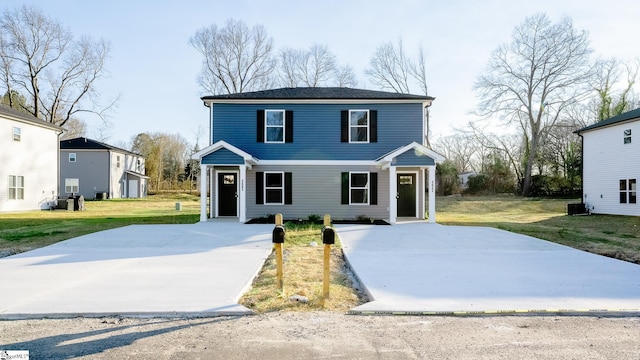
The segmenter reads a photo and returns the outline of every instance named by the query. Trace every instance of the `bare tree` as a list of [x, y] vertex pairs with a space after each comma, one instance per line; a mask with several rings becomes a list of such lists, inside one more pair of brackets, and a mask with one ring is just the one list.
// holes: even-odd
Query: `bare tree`
[[337, 85], [343, 87], [351, 87], [357, 84], [356, 76], [353, 70], [350, 66], [338, 66], [335, 55], [330, 51], [326, 45], [321, 45], [315, 44], [305, 50], [286, 48], [280, 51], [278, 72], [281, 85], [287, 87], [295, 87], [300, 86], [313, 87]]
[[433, 149], [442, 155], [453, 164], [459, 173], [472, 170], [476, 170], [477, 166], [474, 164], [474, 160], [477, 155], [479, 144], [473, 134], [461, 132], [454, 135], [440, 138], [434, 145]]
[[549, 132], [560, 119], [564, 111], [575, 103], [584, 100], [590, 91], [589, 82], [592, 78], [593, 72], [590, 63], [591, 50], [589, 46], [588, 35], [585, 31], [576, 31], [570, 18], [564, 18], [554, 25], [545, 14], [538, 14], [528, 18], [514, 30], [511, 43], [499, 47], [491, 56], [486, 74], [479, 77], [475, 85], [475, 89], [479, 95], [478, 114], [485, 119], [499, 118], [508, 124], [515, 125], [521, 133], [525, 144], [524, 173], [521, 194], [526, 196], [530, 193], [532, 169], [536, 157]]
[[[625, 112], [633, 109], [638, 102], [638, 100], [633, 90], [638, 76], [638, 72], [640, 68], [640, 60], [636, 59], [635, 62], [628, 62], [624, 63], [619, 60], [614, 58], [608, 59], [600, 59], [596, 61], [595, 70], [595, 78], [594, 89], [597, 94], [596, 100], [593, 101], [591, 106], [596, 114], [592, 117], [596, 121], [602, 121]], [[623, 81], [621, 77], [627, 77]]]
[[356, 75], [352, 67], [348, 65], [346, 65], [336, 68], [335, 73], [336, 85], [340, 87], [357, 87], [358, 83]]
[[250, 28], [242, 21], [229, 19], [226, 23], [224, 28], [218, 28], [215, 24], [197, 31], [195, 35], [190, 38], [189, 42], [203, 57], [202, 69], [198, 81], [201, 87], [212, 94], [235, 93], [268, 89], [273, 81], [272, 76], [277, 65], [273, 55], [273, 41], [261, 24]]
[[[403, 45], [402, 40], [398, 40], [397, 45], [390, 42], [379, 46], [370, 61], [370, 66], [365, 72], [371, 82], [375, 85], [382, 89], [394, 91], [400, 93], [412, 93], [412, 87], [417, 85], [421, 93], [428, 95], [427, 77], [426, 70], [426, 62], [423, 50], [420, 48], [417, 60], [413, 60], [407, 57]], [[424, 143], [427, 147], [431, 147], [430, 140], [430, 115], [428, 107], [424, 113], [425, 135], [423, 133]]]
[[104, 77], [106, 73], [104, 66], [110, 47], [102, 40], [95, 41], [87, 37], [82, 37], [78, 40], [74, 39], [73, 35], [58, 22], [45, 16], [39, 9], [24, 6], [12, 11], [6, 10], [0, 20], [0, 62], [2, 80], [8, 91], [17, 90], [28, 94], [29, 101], [27, 109], [32, 115], [57, 125], [62, 126], [74, 116], [81, 112], [91, 112], [104, 120], [105, 112], [109, 110], [115, 101], [105, 108], [99, 109], [96, 87], [98, 80]]
[[[63, 127], [64, 130], [61, 136], [61, 140], [77, 138], [78, 137], [82, 137], [86, 135], [87, 128], [86, 124], [82, 119], [72, 118], [67, 121]], [[101, 141], [103, 140], [98, 140]]]

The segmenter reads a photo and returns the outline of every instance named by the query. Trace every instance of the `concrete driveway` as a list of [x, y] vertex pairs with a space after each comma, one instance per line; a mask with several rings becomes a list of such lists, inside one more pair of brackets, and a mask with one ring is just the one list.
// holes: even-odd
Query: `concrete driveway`
[[337, 232], [342, 242], [348, 260], [374, 300], [351, 310], [355, 314], [387, 313], [444, 314], [546, 313], [640, 312], [640, 265], [625, 262], [577, 250], [531, 237], [491, 228], [446, 226], [421, 222], [411, 222], [388, 226], [344, 225], [337, 226]]
[[0, 259], [0, 319], [57, 317], [123, 315], [134, 316], [204, 316], [252, 313], [236, 303], [261, 268], [272, 247], [271, 240], [272, 225], [245, 225], [234, 221], [216, 220], [211, 222], [188, 225], [134, 225], [82, 236], [32, 251]]

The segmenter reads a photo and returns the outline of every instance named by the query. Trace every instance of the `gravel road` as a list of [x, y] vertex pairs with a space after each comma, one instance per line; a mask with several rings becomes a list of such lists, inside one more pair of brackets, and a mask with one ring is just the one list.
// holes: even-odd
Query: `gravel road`
[[281, 312], [253, 316], [185, 319], [82, 318], [0, 321], [0, 350], [29, 350], [31, 359], [297, 359], [303, 358], [316, 359], [551, 359], [640, 359], [640, 317], [528, 316], [462, 317], [376, 316], [359, 316], [330, 312], [317, 312], [307, 313]]

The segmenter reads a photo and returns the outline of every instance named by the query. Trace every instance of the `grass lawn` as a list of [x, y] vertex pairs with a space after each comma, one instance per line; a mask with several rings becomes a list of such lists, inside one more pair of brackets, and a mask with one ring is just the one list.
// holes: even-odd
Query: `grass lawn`
[[578, 249], [640, 264], [640, 217], [605, 215], [567, 216], [567, 204], [579, 202], [579, 199], [567, 200], [524, 198], [512, 196], [465, 196], [463, 197], [440, 197], [436, 200], [437, 222], [445, 225], [480, 226], [487, 226], [527, 235], [569, 246]]
[[[36, 211], [0, 214], [0, 256], [22, 252], [52, 244], [67, 239], [99, 231], [135, 224], [172, 224], [195, 223], [199, 220], [199, 196], [184, 194], [172, 194], [168, 195], [154, 195], [144, 199], [115, 199], [104, 201], [85, 201], [85, 211], [68, 211], [64, 210], [46, 211]], [[175, 202], [181, 202], [181, 211], [175, 211]]]

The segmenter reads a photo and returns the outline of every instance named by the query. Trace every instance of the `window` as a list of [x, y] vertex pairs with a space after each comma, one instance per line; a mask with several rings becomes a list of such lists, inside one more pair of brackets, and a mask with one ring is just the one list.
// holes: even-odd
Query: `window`
[[120, 168], [121, 163], [120, 162], [120, 157], [118, 154], [116, 157], [116, 167], [119, 168]]
[[66, 178], [65, 181], [65, 193], [71, 193], [69, 194], [78, 193], [79, 191], [79, 179], [75, 178]]
[[256, 204], [287, 205], [292, 203], [292, 173], [288, 172], [256, 172]]
[[19, 127], [13, 127], [13, 141], [20, 142], [21, 140], [21, 128]]
[[69, 162], [76, 162], [76, 153], [69, 153]]
[[356, 143], [373, 143], [377, 142], [377, 110], [341, 110], [341, 142]]
[[631, 143], [631, 129], [628, 129], [624, 130], [624, 144], [628, 144]]
[[620, 199], [620, 203], [623, 204], [625, 203], [634, 204], [637, 202], [636, 193], [636, 179], [623, 179], [619, 181]]
[[285, 121], [285, 114], [284, 110], [265, 110], [265, 131], [266, 137], [265, 142], [270, 143], [284, 143]]
[[141, 171], [141, 161], [139, 158], [137, 161], [136, 168], [136, 170], [139, 174]]
[[283, 198], [284, 190], [284, 174], [280, 172], [277, 173], [273, 172], [265, 172], [265, 183], [264, 192], [265, 204], [283, 204], [284, 202]]
[[9, 175], [9, 200], [24, 200], [24, 176]]
[[347, 205], [377, 205], [377, 173], [363, 172], [342, 172], [342, 199], [341, 203]]
[[293, 143], [293, 111], [289, 110], [257, 110], [257, 142], [266, 143]]

